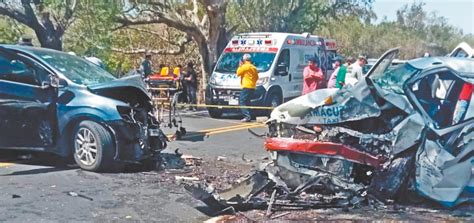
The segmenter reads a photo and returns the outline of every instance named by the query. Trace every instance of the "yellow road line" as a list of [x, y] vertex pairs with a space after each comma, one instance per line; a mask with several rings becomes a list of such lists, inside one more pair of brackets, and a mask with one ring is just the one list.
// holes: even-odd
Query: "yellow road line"
[[264, 125], [266, 124], [262, 124], [258, 123], [260, 124], [249, 126], [245, 126], [237, 128], [230, 129], [217, 131], [214, 131], [206, 133], [206, 135], [211, 135], [224, 133], [228, 132], [241, 130], [246, 129], [262, 127], [266, 126]]
[[12, 166], [16, 163], [0, 163], [0, 168]]
[[[216, 128], [206, 129], [197, 131], [197, 133], [205, 133], [214, 131], [218, 131], [230, 129], [245, 127], [252, 126], [256, 124], [257, 123], [244, 123], [242, 124], [234, 125], [222, 127]], [[174, 135], [168, 135], [168, 137], [172, 137]]]
[[201, 130], [197, 132], [204, 132], [215, 131], [227, 129], [237, 128], [245, 126], [251, 126], [256, 124], [258, 123], [244, 123], [236, 125], [222, 127], [207, 129]]

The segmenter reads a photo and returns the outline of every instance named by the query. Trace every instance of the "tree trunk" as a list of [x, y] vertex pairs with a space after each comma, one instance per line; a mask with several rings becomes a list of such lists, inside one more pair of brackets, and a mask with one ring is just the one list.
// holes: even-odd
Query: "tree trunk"
[[62, 35], [58, 35], [57, 33], [51, 31], [43, 30], [39, 30], [35, 29], [35, 33], [40, 43], [41, 47], [53, 49], [57, 50], [62, 51]]

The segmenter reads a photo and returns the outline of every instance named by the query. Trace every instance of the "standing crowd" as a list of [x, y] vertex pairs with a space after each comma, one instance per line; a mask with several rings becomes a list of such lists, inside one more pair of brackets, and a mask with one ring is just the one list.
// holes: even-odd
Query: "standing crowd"
[[[356, 62], [352, 58], [348, 58], [345, 62], [342, 57], [338, 56], [334, 59], [334, 70], [327, 83], [323, 83], [326, 81], [323, 71], [320, 67], [320, 63], [318, 57], [312, 57], [308, 59], [308, 65], [304, 68], [303, 73], [304, 82], [303, 85], [302, 95], [310, 93], [325, 86], [329, 88], [341, 88], [347, 85], [355, 85], [363, 76], [363, 68], [367, 63], [367, 58], [364, 56], [359, 56]], [[250, 109], [246, 108], [246, 106], [250, 106], [250, 101], [254, 92], [256, 87], [256, 83], [259, 78], [257, 68], [252, 63], [252, 59], [250, 54], [244, 54], [236, 73], [241, 80], [241, 85], [242, 91], [241, 91], [239, 103], [241, 111], [244, 117], [241, 121], [244, 122], [250, 122], [252, 116]]]
[[[363, 68], [367, 63], [367, 58], [364, 56], [360, 56], [355, 62], [351, 57], [345, 60], [341, 57], [337, 56], [334, 60], [333, 66], [334, 70], [330, 76], [328, 81], [326, 85], [329, 88], [341, 88], [346, 85], [355, 85], [363, 76]], [[317, 57], [313, 57], [309, 59], [308, 64], [305, 68], [303, 72], [304, 82], [302, 94], [304, 95], [321, 88], [324, 86], [325, 77], [319, 65], [319, 61]]]

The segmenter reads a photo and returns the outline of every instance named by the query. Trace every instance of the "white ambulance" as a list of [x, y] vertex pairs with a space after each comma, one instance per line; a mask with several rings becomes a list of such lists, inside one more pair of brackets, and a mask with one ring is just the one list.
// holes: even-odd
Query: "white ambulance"
[[[303, 69], [307, 66], [309, 57], [319, 57], [320, 65], [327, 80], [321, 81], [325, 85], [333, 69], [332, 64], [336, 54], [336, 41], [305, 33], [301, 34], [279, 33], [245, 33], [236, 35], [232, 38], [221, 55], [215, 67], [206, 90], [206, 104], [215, 105], [238, 105], [240, 92], [240, 79], [236, 74], [239, 63], [245, 53], [252, 55], [252, 63], [257, 67], [259, 74], [259, 79], [257, 83], [257, 87], [251, 101], [251, 106], [271, 106], [275, 107], [286, 101], [301, 95], [303, 86]], [[218, 107], [208, 108], [211, 117], [218, 118], [225, 112], [231, 110], [224, 107], [220, 108]]]

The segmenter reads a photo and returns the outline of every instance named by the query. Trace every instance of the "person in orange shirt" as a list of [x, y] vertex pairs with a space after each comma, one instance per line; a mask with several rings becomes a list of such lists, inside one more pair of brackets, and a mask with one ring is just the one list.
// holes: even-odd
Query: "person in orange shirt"
[[308, 62], [308, 66], [304, 68], [303, 75], [304, 79], [302, 96], [309, 93], [317, 89], [318, 89], [318, 82], [324, 79], [324, 77], [322, 71], [318, 66], [319, 62], [317, 57], [311, 57]]
[[[241, 86], [242, 90], [240, 94], [239, 103], [242, 106], [250, 106], [250, 101], [254, 92], [256, 87], [256, 83], [258, 80], [258, 72], [256, 67], [252, 64], [251, 59], [251, 54], [243, 54], [243, 61], [237, 70], [237, 76], [241, 78]], [[250, 122], [252, 117], [250, 109], [246, 108], [241, 108], [241, 111], [244, 117], [241, 121], [244, 122]]]

